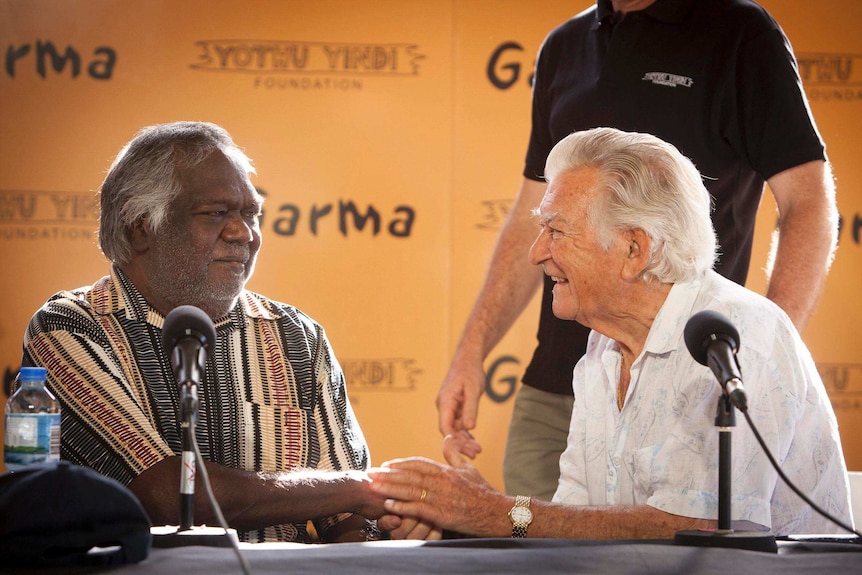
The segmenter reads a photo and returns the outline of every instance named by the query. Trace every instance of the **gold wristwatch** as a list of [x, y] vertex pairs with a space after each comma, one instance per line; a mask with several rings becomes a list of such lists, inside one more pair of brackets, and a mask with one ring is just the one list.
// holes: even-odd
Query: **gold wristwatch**
[[512, 523], [512, 538], [524, 538], [527, 534], [527, 528], [534, 518], [530, 508], [531, 497], [518, 495], [516, 498], [514, 507], [509, 511], [508, 515]]

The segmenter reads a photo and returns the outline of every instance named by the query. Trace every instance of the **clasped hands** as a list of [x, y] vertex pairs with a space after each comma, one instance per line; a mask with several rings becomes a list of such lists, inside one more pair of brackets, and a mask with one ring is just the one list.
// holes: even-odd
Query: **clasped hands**
[[424, 457], [412, 457], [385, 462], [381, 467], [370, 470], [368, 474], [372, 481], [371, 489], [386, 498], [383, 509], [388, 513], [377, 520], [379, 528], [390, 533], [392, 539], [410, 539], [433, 540], [442, 538], [443, 529], [458, 531], [472, 531], [477, 523], [481, 524], [483, 516], [487, 515], [487, 498], [502, 496], [478, 472], [465, 454], [476, 453], [472, 446], [476, 442], [465, 430], [445, 436], [443, 443], [443, 452], [448, 466]]

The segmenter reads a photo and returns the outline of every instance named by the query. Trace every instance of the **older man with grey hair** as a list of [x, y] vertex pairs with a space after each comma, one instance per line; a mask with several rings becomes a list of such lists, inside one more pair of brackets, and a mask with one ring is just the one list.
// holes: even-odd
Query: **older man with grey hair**
[[[179, 392], [167, 353], [162, 349], [162, 327], [168, 313], [180, 306], [192, 304], [214, 321], [217, 339], [199, 385], [199, 416], [195, 431], [214, 491], [227, 522], [246, 542], [364, 540], [378, 533], [372, 521], [382, 516], [383, 498], [370, 489], [368, 447], [348, 400], [344, 376], [321, 325], [297, 308], [246, 290], [262, 242], [259, 221], [263, 199], [251, 183], [252, 163], [222, 127], [205, 122], [176, 122], [145, 127], [120, 151], [101, 187], [100, 246], [112, 263], [110, 273], [91, 286], [57, 293], [34, 316], [26, 333], [23, 364], [47, 367], [49, 387], [62, 403], [62, 458], [93, 469], [130, 487], [156, 525], [179, 524], [179, 485], [182, 445]], [[200, 524], [215, 524], [217, 517], [201, 489], [196, 491], [196, 518]], [[414, 537], [440, 537], [413, 521]]]
[[[717, 244], [710, 220], [710, 198], [694, 165], [671, 145], [650, 135], [599, 128], [572, 134], [557, 144], [548, 157], [545, 174], [549, 185], [537, 212], [541, 229], [529, 256], [554, 281], [553, 310], [557, 318], [578, 321], [591, 328], [586, 354], [575, 367], [573, 383], [575, 404], [558, 487], [552, 503], [501, 494], [487, 484], [459, 451], [467, 433], [446, 437], [443, 450], [452, 467], [417, 458], [388, 462], [388, 471], [373, 472], [374, 488], [391, 499], [385, 504], [388, 511], [418, 516], [441, 527], [479, 536], [602, 538], [666, 538], [681, 530], [716, 527], [718, 507], [718, 441], [714, 420], [721, 389], [710, 369], [695, 362], [685, 346], [683, 332], [688, 319], [699, 310], [713, 310], [727, 316], [742, 334], [738, 360], [745, 378], [750, 415], [787, 476], [825, 510], [850, 525], [848, 480], [834, 413], [811, 357], [788, 316], [771, 301], [724, 278], [712, 270]], [[810, 508], [780, 480], [748, 427], [741, 425], [734, 437], [732, 519], [734, 525], [772, 530], [775, 534], [835, 532], [840, 529]]]

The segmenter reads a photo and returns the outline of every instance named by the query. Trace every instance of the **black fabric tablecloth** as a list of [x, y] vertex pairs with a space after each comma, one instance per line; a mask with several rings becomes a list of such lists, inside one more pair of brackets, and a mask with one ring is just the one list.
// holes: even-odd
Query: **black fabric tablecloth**
[[[719, 548], [677, 546], [670, 541], [621, 541], [607, 542], [562, 540], [460, 539], [424, 543], [397, 541], [318, 545], [280, 544], [242, 545], [241, 550], [255, 575], [282, 574], [323, 574], [348, 573], [352, 575], [421, 574], [428, 573], [449, 575], [482, 573], [531, 575], [565, 573], [685, 574], [711, 574], [754, 573], [758, 575], [783, 575], [831, 573], [862, 574], [862, 543], [778, 542], [778, 553]], [[153, 548], [145, 561], [133, 565], [69, 568], [39, 571], [22, 569], [8, 570], [0, 566], [0, 572], [85, 574], [98, 573], [147, 575], [152, 574], [216, 575], [243, 573], [232, 548], [195, 546], [169, 548]]]

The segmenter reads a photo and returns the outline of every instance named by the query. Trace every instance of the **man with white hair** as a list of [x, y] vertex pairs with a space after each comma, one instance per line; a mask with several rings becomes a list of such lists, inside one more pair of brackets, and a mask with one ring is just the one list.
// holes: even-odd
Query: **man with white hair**
[[[710, 218], [711, 202], [696, 167], [673, 146], [651, 135], [601, 128], [571, 134], [555, 146], [548, 158], [545, 173], [549, 186], [537, 211], [541, 230], [530, 251], [530, 258], [554, 281], [553, 312], [560, 319], [575, 320], [591, 328], [586, 352], [574, 370], [574, 409], [559, 484], [552, 503], [500, 494], [483, 480], [461, 452], [463, 433], [447, 437], [443, 451], [453, 468], [416, 458], [388, 462], [388, 472], [373, 472], [374, 488], [387, 497], [386, 509], [392, 513], [414, 515], [443, 528], [479, 536], [599, 538], [666, 538], [680, 530], [716, 527], [718, 495], [718, 437], [713, 421], [721, 389], [710, 369], [695, 362], [685, 346], [683, 332], [688, 319], [699, 310], [713, 310], [727, 316], [742, 334], [738, 360], [745, 379], [751, 416], [786, 475], [828, 513], [851, 525], [847, 475], [834, 413], [811, 357], [790, 319], [776, 304], [712, 271], [717, 245]], [[775, 534], [836, 532], [839, 528], [815, 512], [781, 481], [747, 426], [740, 426], [734, 436], [732, 471], [732, 520], [736, 527], [771, 529]]]

